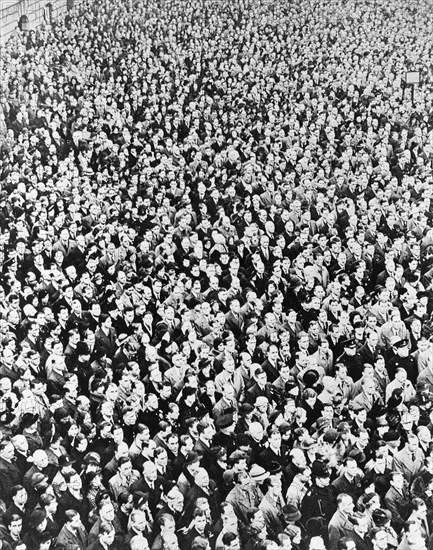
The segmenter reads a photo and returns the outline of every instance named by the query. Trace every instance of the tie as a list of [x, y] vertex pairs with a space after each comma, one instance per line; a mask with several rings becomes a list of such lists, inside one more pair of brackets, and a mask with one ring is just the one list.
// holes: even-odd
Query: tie
[[415, 462], [416, 458], [416, 453], [414, 452], [412, 452], [412, 461]]

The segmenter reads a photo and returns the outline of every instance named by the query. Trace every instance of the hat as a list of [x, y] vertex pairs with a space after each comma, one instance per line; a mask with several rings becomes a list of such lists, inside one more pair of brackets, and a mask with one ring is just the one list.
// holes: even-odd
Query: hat
[[268, 471], [270, 475], [275, 475], [281, 472], [282, 470], [282, 469], [281, 465], [277, 462], [272, 462], [269, 464]]
[[314, 369], [309, 368], [311, 369], [306, 370], [302, 376], [302, 381], [306, 387], [311, 387], [315, 385], [318, 381], [320, 377], [318, 372]]
[[405, 339], [400, 339], [393, 343], [393, 346], [398, 349], [402, 348], [406, 346], [408, 346], [408, 341]]
[[349, 423], [342, 421], [344, 422], [340, 422], [337, 427], [338, 432], [343, 433], [350, 433], [350, 427]]
[[30, 479], [30, 484], [34, 487], [36, 487], [47, 480], [49, 478], [43, 474], [39, 472], [34, 472], [36, 473], [33, 473]]
[[325, 478], [330, 477], [330, 473], [328, 467], [322, 462], [317, 460], [313, 462], [311, 469], [311, 473], [312, 477], [319, 478]]
[[332, 428], [329, 428], [324, 432], [323, 441], [332, 444], [338, 439], [338, 431]]
[[258, 396], [255, 402], [255, 407], [258, 407], [269, 404], [268, 403], [268, 399], [267, 398], [263, 396]]
[[133, 505], [135, 509], [139, 508], [147, 502], [149, 498], [149, 493], [145, 493], [140, 491], [138, 491], [133, 494]]
[[314, 435], [318, 437], [322, 431], [323, 432], [331, 423], [331, 421], [322, 417], [318, 419], [316, 423], [316, 432]]
[[227, 455], [227, 451], [225, 447], [221, 446], [216, 446], [211, 448], [209, 452], [211, 457], [216, 460], [221, 459], [221, 458], [226, 456]]
[[289, 423], [285, 421], [283, 421], [279, 426], [279, 430], [282, 435], [283, 435], [291, 431], [291, 427]]
[[233, 416], [230, 414], [226, 414], [222, 416], [216, 421], [216, 425], [218, 429], [225, 429], [231, 426], [234, 422]]
[[295, 506], [288, 504], [283, 506], [282, 510], [284, 517], [285, 520], [294, 522], [299, 520], [302, 517], [300, 511]]
[[356, 344], [354, 339], [352, 338], [351, 338], [342, 342], [342, 345], [347, 348], [356, 348]]
[[400, 435], [395, 431], [391, 430], [383, 434], [383, 440], [386, 442], [398, 441], [400, 439]]
[[39, 419], [39, 414], [25, 413], [22, 417], [19, 427], [18, 431], [22, 431], [36, 423]]
[[230, 454], [229, 459], [232, 464], [239, 462], [241, 460], [242, 460], [246, 459], [246, 455], [243, 451], [237, 450]]
[[184, 463], [187, 466], [195, 463], [200, 461], [201, 460], [201, 456], [197, 453], [193, 451], [190, 451], [186, 456]]
[[265, 469], [260, 466], [256, 464], [253, 464], [250, 470], [250, 476], [252, 480], [256, 482], [260, 482], [266, 480], [271, 475]]
[[90, 452], [86, 454], [83, 460], [83, 463], [86, 464], [92, 464], [99, 465], [101, 460], [101, 458], [99, 454], [95, 452]]
[[254, 407], [251, 404], [247, 403], [243, 403], [240, 408], [239, 411], [241, 414], [248, 414], [254, 411]]
[[77, 343], [76, 350], [77, 355], [88, 355], [90, 354], [90, 350], [89, 347], [86, 342], [81, 342], [81, 341]]
[[366, 456], [361, 450], [353, 448], [348, 454], [347, 457], [353, 458], [358, 464], [365, 462], [366, 458]]
[[130, 337], [127, 334], [123, 333], [119, 335], [116, 342], [118, 346], [122, 346], [124, 344], [128, 341]]
[[58, 460], [59, 466], [61, 468], [73, 464], [74, 462], [69, 456], [65, 455], [61, 455]]
[[29, 518], [29, 525], [33, 528], [37, 528], [46, 518], [47, 514], [45, 510], [46, 509], [35, 509], [31, 514]]
[[310, 437], [306, 437], [306, 438], [302, 440], [300, 444], [300, 448], [305, 451], [309, 450], [315, 446], [316, 444], [317, 446], [317, 441], [314, 439]]
[[385, 525], [391, 518], [391, 513], [387, 510], [382, 509], [378, 508], [379, 509], [374, 510], [372, 514], [373, 522], [374, 520], [375, 525], [379, 527]]

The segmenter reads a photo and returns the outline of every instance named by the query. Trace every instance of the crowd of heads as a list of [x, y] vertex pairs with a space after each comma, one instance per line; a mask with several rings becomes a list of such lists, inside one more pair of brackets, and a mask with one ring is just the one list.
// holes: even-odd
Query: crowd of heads
[[[49, 26], [14, 35], [0, 51], [0, 548], [12, 550], [431, 550], [433, 475], [433, 322], [433, 156], [431, 61], [433, 13], [428, 2], [391, 0], [264, 0], [168, 0], [130, 1], [88, 0]], [[411, 89], [405, 84], [407, 71], [419, 71], [422, 85]]]

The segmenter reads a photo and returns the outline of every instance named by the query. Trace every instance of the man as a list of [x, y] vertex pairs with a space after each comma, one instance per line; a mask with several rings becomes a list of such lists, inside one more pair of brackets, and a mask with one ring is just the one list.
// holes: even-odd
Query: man
[[225, 386], [228, 384], [233, 386], [234, 391], [236, 400], [239, 400], [243, 394], [245, 385], [244, 380], [242, 375], [239, 371], [235, 369], [235, 361], [232, 355], [227, 354], [224, 359], [222, 366], [223, 368], [222, 372], [217, 375], [215, 379], [216, 390], [223, 395]]
[[81, 522], [80, 516], [78, 512], [74, 510], [67, 510], [65, 513], [65, 518], [66, 522], [60, 532], [57, 539], [57, 544], [62, 545], [66, 548], [74, 548], [74, 550], [85, 550], [87, 547], [87, 534]]
[[268, 447], [259, 455], [258, 460], [260, 465], [267, 469], [269, 468], [270, 464], [274, 462], [278, 463], [282, 467], [284, 467], [287, 461], [286, 458], [286, 447], [282, 443], [282, 438], [280, 430], [277, 426], [273, 425], [268, 431]]
[[334, 489], [330, 484], [330, 472], [327, 466], [323, 463], [316, 460], [312, 465], [311, 473], [312, 477], [312, 484], [305, 496], [302, 503], [301, 511], [304, 522], [313, 517], [323, 517], [328, 523], [336, 510]]
[[146, 514], [143, 510], [134, 509], [131, 514], [130, 519], [130, 528], [124, 540], [124, 544], [123, 549], [128, 550], [131, 548], [131, 541], [135, 536], [140, 535], [144, 535], [148, 528], [148, 523], [147, 519]]
[[8, 507], [12, 500], [12, 487], [18, 485], [22, 482], [20, 471], [14, 461], [14, 446], [9, 439], [0, 440], [0, 492], [1, 498]]
[[130, 490], [131, 494], [138, 491], [145, 493], [149, 493], [149, 507], [152, 513], [155, 515], [161, 494], [161, 488], [163, 479], [158, 476], [156, 467], [154, 463], [149, 460], [143, 463], [143, 475], [131, 485]]
[[282, 486], [281, 477], [277, 475], [271, 475], [266, 481], [267, 490], [259, 505], [259, 508], [263, 514], [267, 529], [271, 537], [275, 537], [283, 531], [282, 516], [283, 507], [285, 503], [282, 494]]
[[410, 433], [408, 436], [408, 440], [403, 449], [394, 455], [393, 468], [394, 470], [400, 472], [408, 483], [410, 483], [423, 467], [425, 457], [423, 452], [419, 447], [418, 437], [414, 434]]
[[385, 496], [385, 502], [386, 508], [392, 513], [392, 525], [396, 532], [400, 533], [402, 528], [410, 513], [410, 505], [408, 492], [403, 475], [399, 472], [391, 472], [390, 487]]
[[2, 520], [3, 524], [7, 524], [12, 515], [16, 515], [20, 516], [23, 522], [29, 511], [26, 506], [28, 497], [27, 491], [25, 489], [22, 485], [15, 485], [11, 490], [12, 502], [7, 509], [3, 515]]
[[219, 508], [221, 502], [218, 489], [215, 482], [209, 479], [209, 474], [205, 469], [200, 467], [197, 471], [194, 477], [194, 484], [186, 496], [186, 503], [184, 513], [186, 523], [192, 518], [197, 499], [204, 498], [208, 501], [210, 510], [211, 517], [214, 523], [219, 519]]
[[373, 550], [387, 550], [390, 548], [388, 544], [388, 539], [389, 539], [387, 531], [382, 527], [375, 527], [370, 533], [370, 539], [372, 544]]
[[350, 537], [353, 532], [353, 525], [349, 520], [349, 516], [353, 513], [354, 507], [354, 503], [352, 497], [349, 495], [344, 493], [340, 493], [337, 498], [337, 510], [331, 519], [328, 526], [329, 550], [338, 550], [338, 541], [343, 537]]
[[14, 514], [0, 525], [0, 540], [6, 543], [10, 546], [5, 548], [18, 548], [21, 542], [21, 535], [23, 522], [21, 516]]
[[89, 533], [88, 540], [89, 545], [93, 544], [97, 541], [103, 524], [108, 524], [112, 525], [115, 531], [115, 540], [119, 545], [123, 540], [123, 534], [121, 525], [114, 508], [113, 503], [110, 497], [107, 493], [103, 493], [100, 497], [96, 499], [96, 507], [98, 512], [98, 516]]
[[419, 527], [423, 539], [427, 542], [431, 534], [431, 529], [427, 515], [427, 507], [424, 501], [420, 498], [413, 498], [411, 504], [412, 512], [408, 519], [408, 522], [414, 521]]
[[140, 474], [137, 470], [133, 470], [131, 461], [129, 457], [121, 457], [118, 462], [118, 471], [114, 476], [110, 478], [109, 483], [110, 492], [117, 503], [118, 498], [121, 493], [126, 491], [129, 492], [132, 484], [140, 478]]
[[361, 471], [358, 467], [356, 460], [351, 457], [347, 457], [343, 463], [344, 468], [342, 473], [332, 484], [337, 494], [344, 493], [350, 495], [355, 502], [361, 494], [361, 480], [363, 476]]
[[395, 378], [386, 388], [385, 397], [386, 395], [386, 402], [388, 402], [393, 393], [397, 389], [402, 390], [402, 394], [404, 403], [408, 404], [414, 400], [416, 396], [416, 392], [414, 387], [412, 383], [406, 378], [408, 378], [406, 370], [402, 367], [398, 367], [395, 372]]
[[226, 501], [231, 503], [236, 514], [240, 522], [247, 526], [248, 523], [248, 512], [253, 508], [258, 507], [263, 496], [260, 491], [255, 485], [251, 483], [251, 479], [249, 475], [246, 471], [240, 471], [235, 474], [233, 478], [235, 485], [226, 497]]
[[274, 383], [279, 376], [279, 366], [278, 362], [279, 356], [279, 351], [277, 345], [271, 344], [268, 349], [267, 356], [266, 360], [262, 363], [261, 368], [267, 374], [267, 379], [270, 383]]
[[359, 406], [363, 408], [369, 413], [375, 405], [383, 405], [382, 400], [377, 390], [377, 383], [374, 377], [367, 377], [362, 379], [362, 391], [352, 400], [352, 404], [354, 407]]
[[115, 531], [111, 523], [102, 523], [98, 536], [98, 539], [92, 544], [87, 547], [87, 550], [115, 550], [117, 547], [114, 542], [115, 536]]
[[267, 380], [267, 376], [260, 366], [254, 372], [254, 383], [247, 391], [245, 395], [245, 401], [249, 403], [254, 405], [258, 397], [266, 397], [270, 403], [274, 403], [274, 391], [271, 384]]

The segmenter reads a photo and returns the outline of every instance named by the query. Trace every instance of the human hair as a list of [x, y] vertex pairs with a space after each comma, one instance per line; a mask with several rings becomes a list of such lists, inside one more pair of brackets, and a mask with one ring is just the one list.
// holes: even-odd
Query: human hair
[[98, 532], [99, 538], [101, 535], [105, 535], [111, 533], [114, 528], [111, 522], [102, 521], [100, 526], [99, 529], [99, 534]]
[[413, 498], [411, 502], [411, 506], [412, 510], [417, 511], [420, 507], [425, 506], [425, 502], [420, 498], [417, 497]]
[[10, 518], [7, 521], [7, 526], [9, 526], [13, 523], [18, 521], [22, 521], [22, 519], [20, 515], [16, 514], [11, 514]]
[[230, 532], [228, 532], [224, 534], [222, 538], [222, 543], [226, 546], [230, 546], [233, 541], [237, 539], [238, 536], [234, 533]]
[[25, 488], [21, 485], [16, 485], [12, 487], [10, 493], [12, 498], [16, 496], [20, 491], [25, 490]]
[[160, 528], [165, 526], [167, 522], [171, 521], [174, 522], [174, 516], [168, 513], [163, 513], [158, 519], [157, 521], [158, 525]]
[[337, 505], [340, 505], [346, 497], [347, 498], [352, 498], [351, 496], [346, 493], [339, 493], [337, 497]]
[[203, 550], [207, 549], [209, 544], [208, 539], [205, 538], [200, 536], [196, 536], [198, 537], [195, 537], [191, 545], [191, 550]]
[[68, 523], [72, 522], [74, 518], [78, 515], [79, 515], [77, 511], [73, 509], [69, 509], [68, 511], [67, 509], [65, 513], [66, 523]]
[[351, 542], [355, 543], [354, 539], [350, 537], [343, 537], [338, 540], [337, 547], [338, 550], [347, 550], [348, 546], [348, 543]]

